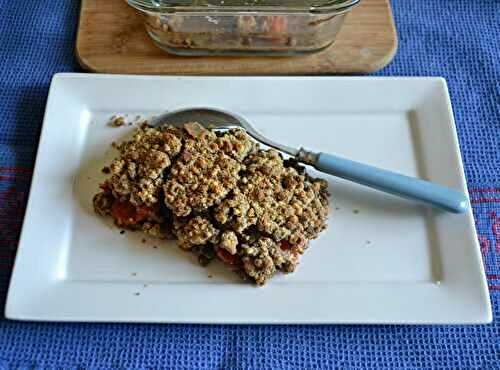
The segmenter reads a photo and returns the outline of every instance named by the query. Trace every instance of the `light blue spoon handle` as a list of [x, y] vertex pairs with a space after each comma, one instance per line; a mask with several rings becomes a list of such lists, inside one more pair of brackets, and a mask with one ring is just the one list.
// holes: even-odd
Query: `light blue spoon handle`
[[330, 154], [320, 153], [315, 156], [314, 166], [317, 170], [342, 178], [373, 188], [402, 197], [423, 202], [453, 213], [463, 213], [467, 211], [469, 203], [466, 195], [458, 191], [426, 181], [410, 177], [374, 167], [339, 157]]

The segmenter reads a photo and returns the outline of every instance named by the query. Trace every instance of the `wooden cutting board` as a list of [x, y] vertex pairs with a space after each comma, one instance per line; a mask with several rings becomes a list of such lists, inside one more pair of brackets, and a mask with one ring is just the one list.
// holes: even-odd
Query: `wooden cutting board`
[[196, 75], [247, 75], [334, 74], [367, 73], [381, 69], [391, 61], [397, 51], [397, 36], [389, 0], [365, 0], [348, 15], [334, 45], [320, 52], [306, 55], [290, 57], [185, 57], [169, 55], [155, 46], [145, 31], [141, 17], [123, 0], [82, 0], [81, 10], [76, 49], [78, 59], [83, 68], [94, 72], [132, 74], [173, 74]]

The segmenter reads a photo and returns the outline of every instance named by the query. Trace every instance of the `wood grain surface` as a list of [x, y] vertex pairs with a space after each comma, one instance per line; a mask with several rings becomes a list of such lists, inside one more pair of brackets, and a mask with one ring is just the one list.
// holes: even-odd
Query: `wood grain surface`
[[76, 49], [78, 59], [83, 68], [91, 71], [105, 73], [139, 74], [228, 75], [280, 75], [303, 74], [356, 74], [372, 72], [381, 69], [391, 61], [397, 51], [397, 36], [389, 0], [365, 0], [348, 15], [334, 45], [318, 53], [289, 57], [181, 57], [168, 54], [156, 47], [147, 35], [140, 15], [123, 0], [82, 0], [81, 10]]

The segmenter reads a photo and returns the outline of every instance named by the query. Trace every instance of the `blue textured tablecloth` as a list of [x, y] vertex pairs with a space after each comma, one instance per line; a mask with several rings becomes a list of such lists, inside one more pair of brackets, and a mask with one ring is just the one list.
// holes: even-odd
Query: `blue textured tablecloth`
[[[486, 326], [436, 326], [432, 327], [372, 326], [246, 326], [134, 325], [23, 323], [0, 320], [0, 369], [60, 368], [65, 369], [138, 369], [175, 368], [248, 369], [330, 368], [349, 369], [359, 368], [374, 369], [500, 369], [500, 76], [500, 1], [494, 0], [395, 0], [393, 4], [400, 38], [400, 50], [393, 63], [379, 74], [388, 75], [444, 76], [448, 81], [454, 106], [460, 141], [494, 308], [494, 323]], [[36, 0], [22, 1], [0, 0], [0, 308], [4, 300], [26, 201], [50, 79], [55, 72], [79, 70], [73, 52], [79, 5], [77, 0]]]

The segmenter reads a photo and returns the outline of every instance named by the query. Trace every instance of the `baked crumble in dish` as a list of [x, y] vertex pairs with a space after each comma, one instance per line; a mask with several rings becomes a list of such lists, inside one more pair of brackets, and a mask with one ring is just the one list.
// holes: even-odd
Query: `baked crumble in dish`
[[113, 144], [120, 154], [103, 172], [109, 175], [93, 198], [94, 208], [99, 215], [112, 217], [118, 228], [141, 231], [162, 239], [176, 239], [180, 248], [196, 254], [201, 265], [207, 265], [214, 259], [219, 259], [246, 279], [263, 286], [278, 270], [287, 273], [294, 272], [311, 239], [315, 239], [326, 227], [329, 205], [326, 181], [309, 176], [303, 167], [293, 160], [284, 160], [278, 151], [261, 149], [243, 130], [232, 130], [221, 133], [208, 130], [196, 123], [186, 123], [183, 128], [169, 127], [153, 128], [145, 124], [137, 128], [132, 139], [120, 144]]

